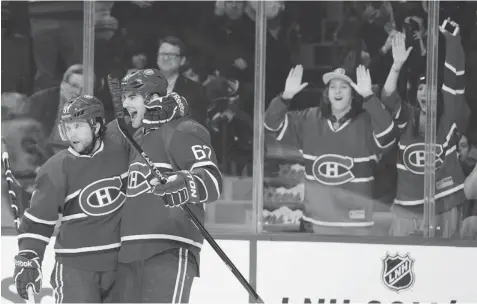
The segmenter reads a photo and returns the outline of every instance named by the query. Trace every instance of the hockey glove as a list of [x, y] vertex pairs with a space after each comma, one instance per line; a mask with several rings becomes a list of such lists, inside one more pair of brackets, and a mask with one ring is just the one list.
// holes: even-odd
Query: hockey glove
[[37, 294], [40, 292], [42, 285], [42, 279], [41, 262], [40, 258], [37, 253], [31, 250], [21, 250], [14, 258], [15, 265], [14, 272], [14, 279], [18, 294], [21, 298], [28, 299], [28, 288], [32, 286], [33, 292]]
[[144, 116], [143, 123], [144, 127], [146, 131], [150, 129], [157, 129], [162, 125], [168, 122], [178, 118], [187, 117], [190, 115], [190, 110], [186, 99], [174, 92], [162, 97], [155, 94], [146, 104], [146, 112]]
[[153, 194], [161, 196], [164, 200], [166, 207], [177, 207], [187, 203], [192, 203], [194, 204], [199, 203], [199, 194], [194, 177], [189, 171], [184, 170], [170, 173], [165, 173], [164, 175], [167, 179], [166, 184], [161, 184], [158, 179], [155, 178], [151, 180], [152, 192]]

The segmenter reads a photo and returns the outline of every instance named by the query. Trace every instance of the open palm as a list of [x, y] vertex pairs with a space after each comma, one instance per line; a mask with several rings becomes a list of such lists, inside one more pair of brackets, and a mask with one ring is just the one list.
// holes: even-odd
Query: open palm
[[282, 97], [285, 99], [291, 99], [304, 88], [309, 84], [307, 83], [302, 83], [303, 72], [303, 68], [302, 65], [298, 65], [296, 66], [290, 70], [289, 74], [286, 80], [284, 92], [283, 91]]
[[407, 59], [409, 55], [413, 48], [411, 47], [410, 46], [407, 50], [405, 42], [406, 38], [405, 34], [399, 32], [393, 37], [392, 42], [392, 52], [393, 58], [395, 63], [398, 63], [403, 64]]
[[351, 83], [351, 85], [356, 92], [364, 98], [365, 98], [373, 94], [372, 87], [372, 83], [370, 74], [369, 70], [362, 65], [361, 65], [356, 68], [356, 75], [357, 83]]

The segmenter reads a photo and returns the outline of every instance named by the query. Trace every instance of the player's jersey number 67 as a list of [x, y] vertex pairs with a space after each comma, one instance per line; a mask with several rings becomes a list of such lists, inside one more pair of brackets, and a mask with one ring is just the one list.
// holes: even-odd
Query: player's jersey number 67
[[195, 145], [191, 147], [193, 153], [196, 160], [200, 161], [206, 159], [210, 159], [211, 155], [211, 148], [205, 145]]

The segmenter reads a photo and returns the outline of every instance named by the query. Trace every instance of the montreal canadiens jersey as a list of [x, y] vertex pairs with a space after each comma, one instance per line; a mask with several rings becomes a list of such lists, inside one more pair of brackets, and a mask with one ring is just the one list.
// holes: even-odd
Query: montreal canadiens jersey
[[56, 224], [59, 218], [61, 223], [54, 247], [57, 259], [70, 266], [81, 269], [97, 271], [115, 270], [120, 244], [119, 226], [120, 220], [120, 210], [125, 201], [126, 196], [125, 191], [127, 179], [128, 149], [124, 149], [123, 137], [117, 131], [117, 123], [114, 121], [109, 124], [104, 138], [99, 149], [92, 156], [80, 155], [71, 148], [59, 152], [49, 159], [40, 169], [35, 182], [35, 189], [29, 207], [25, 212], [20, 225], [20, 232], [18, 237], [20, 250], [34, 250], [42, 257], [45, 249], [55, 229]]
[[265, 128], [273, 134], [281, 143], [300, 149], [305, 163], [306, 178], [305, 187], [305, 220], [319, 227], [368, 227], [373, 225], [372, 218], [372, 198], [374, 174], [380, 153], [388, 150], [395, 143], [396, 134], [392, 117], [377, 97], [371, 96], [363, 105], [364, 111], [335, 129], [331, 121], [323, 116], [322, 111], [317, 107], [295, 112], [287, 112], [287, 107], [280, 96], [274, 99], [266, 112], [265, 119]]
[[[127, 199], [123, 209], [121, 228], [121, 237], [122, 245], [119, 260], [125, 263], [148, 258], [156, 254], [172, 248], [184, 247], [190, 249], [199, 263], [199, 254], [203, 241], [203, 237], [182, 209], [178, 207], [171, 208], [165, 207], [163, 199], [152, 193], [149, 182], [153, 177], [151, 171], [141, 156], [132, 148], [131, 153], [127, 191]], [[200, 200], [199, 204], [188, 204], [191, 210], [203, 223], [205, 214], [203, 204], [216, 201], [220, 197], [222, 186], [222, 177], [217, 165], [216, 155], [211, 146], [209, 133], [203, 126], [189, 118], [182, 118], [167, 123], [155, 130], [142, 135], [142, 130], [136, 134], [136, 140], [146, 154], [154, 164], [162, 173], [183, 170], [191, 171], [198, 189]]]
[[[461, 44], [451, 40], [446, 40], [446, 56], [444, 74], [444, 82], [442, 86], [442, 93], [444, 109], [436, 131], [435, 190], [436, 212], [441, 213], [463, 202], [465, 198], [463, 191], [465, 177], [458, 159], [457, 150], [459, 139], [457, 132], [463, 133], [469, 111], [464, 95], [465, 89], [465, 57]], [[416, 137], [413, 133], [411, 109], [407, 105], [407, 111], [402, 112], [397, 123], [402, 132], [399, 142], [399, 155], [397, 163], [398, 175], [397, 193], [394, 204], [422, 213], [424, 200], [424, 183], [425, 151], [424, 136], [420, 135]]]

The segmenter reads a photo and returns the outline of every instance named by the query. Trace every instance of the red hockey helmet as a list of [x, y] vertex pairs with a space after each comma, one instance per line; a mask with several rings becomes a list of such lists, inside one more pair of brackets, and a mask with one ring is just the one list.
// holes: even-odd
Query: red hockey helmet
[[101, 101], [97, 98], [93, 96], [87, 95], [80, 95], [80, 96], [73, 98], [66, 102], [63, 108], [61, 115], [61, 122], [65, 122], [77, 120], [87, 120], [99, 118], [105, 119], [105, 114], [104, 107]]
[[77, 121], [84, 121], [88, 122], [92, 126], [99, 120], [104, 128], [105, 122], [105, 112], [104, 107], [101, 101], [97, 98], [93, 96], [89, 95], [80, 95], [80, 96], [72, 98], [66, 102], [64, 106], [60, 116], [60, 120], [59, 129], [62, 140], [67, 141], [65, 134], [66, 134], [63, 124], [68, 122]]
[[147, 102], [153, 94], [157, 94], [161, 97], [166, 95], [167, 91], [168, 83], [165, 77], [159, 70], [155, 69], [142, 69], [135, 72], [124, 77], [121, 82], [121, 89], [123, 93], [128, 92], [134, 92], [138, 93], [144, 97]]

